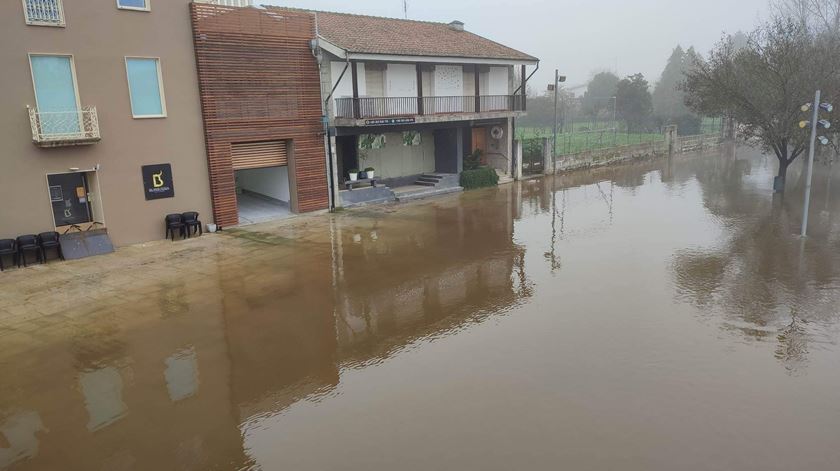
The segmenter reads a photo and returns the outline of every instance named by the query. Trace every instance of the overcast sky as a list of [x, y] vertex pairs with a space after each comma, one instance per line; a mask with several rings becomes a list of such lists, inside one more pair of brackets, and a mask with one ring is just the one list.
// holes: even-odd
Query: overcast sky
[[[553, 70], [557, 68], [568, 77], [568, 85], [584, 84], [596, 71], [613, 70], [621, 76], [642, 72], [652, 84], [657, 80], [672, 49], [678, 44], [686, 48], [693, 45], [699, 52], [705, 53], [719, 40], [724, 32], [749, 31], [767, 14], [769, 0], [530, 0], [408, 0], [408, 15], [410, 19], [448, 22], [457, 19], [465, 23], [468, 30], [540, 58], [542, 66], [532, 82], [535, 91], [553, 80]], [[350, 2], [346, 0], [257, 0], [257, 3], [403, 18], [403, 0], [369, 0]]]

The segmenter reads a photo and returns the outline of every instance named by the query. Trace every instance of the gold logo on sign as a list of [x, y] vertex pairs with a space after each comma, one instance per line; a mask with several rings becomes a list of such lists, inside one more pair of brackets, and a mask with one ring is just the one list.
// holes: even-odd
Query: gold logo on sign
[[163, 171], [160, 172], [152, 175], [153, 179], [153, 187], [155, 188], [159, 188], [164, 186], [164, 183], [162, 175], [163, 175]]

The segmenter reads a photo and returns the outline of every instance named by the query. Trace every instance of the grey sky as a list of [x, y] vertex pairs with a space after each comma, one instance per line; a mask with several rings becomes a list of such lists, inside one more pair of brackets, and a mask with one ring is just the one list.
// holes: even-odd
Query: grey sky
[[[698, 1], [676, 0], [597, 0], [409, 0], [409, 19], [448, 22], [455, 19], [465, 22], [468, 30], [541, 58], [541, 67], [532, 84], [535, 89], [540, 89], [552, 79], [555, 67], [568, 76], [570, 85], [585, 83], [594, 72], [614, 69], [620, 76], [641, 72], [653, 83], [657, 80], [667, 58], [677, 43], [685, 47], [693, 45], [699, 52], [706, 53], [721, 37], [723, 32], [749, 31], [768, 11], [768, 0], [706, 0]], [[402, 0], [371, 0], [352, 2], [341, 0], [258, 0], [259, 3], [382, 16], [403, 17]]]

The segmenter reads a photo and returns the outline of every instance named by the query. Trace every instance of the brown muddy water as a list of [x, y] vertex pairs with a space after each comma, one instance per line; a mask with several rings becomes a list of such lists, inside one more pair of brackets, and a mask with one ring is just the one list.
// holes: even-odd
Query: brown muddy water
[[803, 243], [797, 238], [802, 188], [798, 165], [792, 170], [786, 200], [770, 195], [775, 161], [740, 148], [735, 154], [685, 157], [528, 182], [408, 205], [351, 211], [281, 227], [259, 226], [218, 236], [223, 243], [199, 260], [187, 275], [169, 276], [163, 269], [150, 281], [127, 284], [118, 299], [87, 298], [90, 323], [65, 317], [42, 322], [32, 336], [50, 337], [27, 350], [0, 351], [0, 469], [21, 470], [528, 470], [840, 470], [840, 328], [840, 172], [819, 165], [815, 176], [812, 236]]

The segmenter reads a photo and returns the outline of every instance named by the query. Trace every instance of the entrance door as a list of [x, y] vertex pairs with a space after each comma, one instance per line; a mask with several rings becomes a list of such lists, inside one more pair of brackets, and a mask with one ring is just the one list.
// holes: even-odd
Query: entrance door
[[486, 128], [479, 127], [477, 128], [472, 128], [472, 151], [481, 150], [483, 154], [487, 154], [486, 136], [487, 132]]
[[76, 89], [71, 56], [66, 56], [31, 55], [30, 59], [36, 99], [42, 133], [49, 135], [75, 134], [80, 132], [79, 106]]
[[69, 173], [67, 174], [48, 175], [49, 193], [52, 204], [55, 226], [59, 227], [92, 222], [92, 215], [88, 197], [88, 187], [85, 173]]

